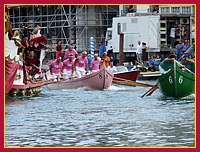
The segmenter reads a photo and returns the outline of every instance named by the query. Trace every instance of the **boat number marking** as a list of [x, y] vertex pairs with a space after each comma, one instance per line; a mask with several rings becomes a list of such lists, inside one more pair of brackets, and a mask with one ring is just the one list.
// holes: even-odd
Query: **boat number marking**
[[[182, 84], [183, 82], [183, 78], [182, 74], [179, 78], [179, 84]], [[173, 82], [172, 76], [169, 76], [169, 83], [172, 84]]]
[[102, 79], [102, 75], [103, 74], [99, 73], [99, 79]]
[[173, 83], [172, 76], [169, 76], [169, 83], [172, 84]]
[[183, 76], [181, 75], [179, 78], [179, 84], [182, 84], [183, 80]]

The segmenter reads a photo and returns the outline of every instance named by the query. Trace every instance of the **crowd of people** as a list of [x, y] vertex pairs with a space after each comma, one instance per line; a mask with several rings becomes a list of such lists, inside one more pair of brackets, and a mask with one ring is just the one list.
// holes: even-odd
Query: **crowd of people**
[[[117, 71], [113, 63], [113, 57], [109, 56], [109, 52], [106, 52], [106, 48], [101, 41], [99, 51], [93, 59], [89, 53], [88, 56], [86, 51], [84, 51], [79, 55], [76, 50], [72, 46], [70, 44], [62, 57], [63, 51], [62, 42], [58, 41], [57, 45], [55, 46], [56, 52], [56, 59], [50, 63], [50, 72], [54, 79], [60, 80], [61, 76], [65, 79], [71, 78], [75, 76], [79, 78], [88, 73], [97, 72], [103, 64], [108, 69], [113, 72]], [[33, 30], [32, 34], [32, 38], [28, 37], [27, 28], [24, 24], [24, 34], [22, 38], [22, 45], [24, 46], [25, 62], [29, 75], [33, 76], [41, 71], [40, 66], [40, 54], [41, 48], [46, 46], [39, 43], [35, 42], [31, 40], [37, 35], [41, 36], [39, 32], [40, 32], [40, 27], [38, 26]], [[158, 54], [157, 58], [153, 56], [149, 57], [147, 50], [149, 49], [145, 42], [138, 41], [136, 52], [137, 59], [135, 60], [135, 64], [136, 68], [142, 71], [154, 71], [158, 70], [158, 66], [161, 62], [161, 58]], [[184, 54], [190, 58], [194, 55], [193, 51], [189, 51], [194, 44], [190, 46], [190, 43], [187, 39], [183, 42], [180, 40], [178, 44], [174, 47], [177, 49], [176, 56], [177, 60]]]
[[[159, 70], [158, 67], [160, 63], [162, 60], [160, 56], [158, 54], [157, 57], [153, 56], [149, 57], [147, 51], [149, 48], [147, 47], [145, 42], [138, 41], [137, 48], [136, 47], [136, 52], [137, 60], [135, 61], [135, 65], [137, 69], [139, 69], [143, 72], [150, 71], [154, 71]], [[189, 41], [190, 40], [184, 40], [184, 42], [181, 40], [179, 40], [179, 43], [175, 46], [176, 50], [176, 51], [175, 55], [177, 60], [181, 60], [179, 59], [184, 55], [189, 58], [194, 58], [194, 48], [195, 44], [193, 42], [192, 46]]]
[[[59, 49], [56, 50], [56, 58], [55, 60], [50, 62], [49, 64], [50, 68], [50, 74], [54, 77], [52, 78], [56, 81], [61, 79], [61, 77], [65, 79], [70, 79], [75, 77], [80, 78], [87, 74], [97, 72], [102, 67], [100, 66], [105, 66], [108, 70], [110, 67], [110, 63], [111, 63], [112, 68], [113, 66], [112, 62], [110, 62], [110, 57], [107, 54], [105, 47], [101, 42], [101, 45], [99, 51], [99, 56], [96, 52], [94, 55], [94, 58], [91, 58], [91, 54], [87, 54], [87, 53], [88, 52], [84, 51], [79, 55], [75, 49], [69, 43], [68, 48], [65, 52], [64, 57], [63, 57], [62, 56], [61, 50], [60, 48], [62, 48], [61, 46], [57, 47], [60, 43], [60, 41], [56, 47], [57, 48], [59, 48]], [[62, 58], [63, 58], [63, 60], [62, 62]]]

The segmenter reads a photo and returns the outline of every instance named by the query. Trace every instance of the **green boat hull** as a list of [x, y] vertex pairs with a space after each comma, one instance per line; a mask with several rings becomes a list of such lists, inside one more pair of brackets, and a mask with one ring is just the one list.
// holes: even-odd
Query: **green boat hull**
[[175, 69], [174, 67], [174, 63], [171, 63], [171, 67], [168, 71], [168, 72], [162, 74], [160, 78], [159, 76], [158, 82], [159, 80], [159, 88], [162, 93], [166, 96], [173, 97], [185, 97], [194, 93], [195, 91], [195, 76], [191, 72], [183, 71], [178, 67], [178, 63], [175, 64]]

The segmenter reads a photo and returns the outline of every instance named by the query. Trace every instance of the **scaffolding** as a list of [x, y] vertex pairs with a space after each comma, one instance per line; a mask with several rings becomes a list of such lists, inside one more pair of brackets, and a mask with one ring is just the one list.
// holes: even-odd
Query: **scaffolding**
[[47, 37], [47, 45], [51, 45], [54, 49], [58, 41], [62, 41], [63, 47], [66, 50], [68, 44], [72, 44], [78, 52], [86, 51], [90, 51], [90, 36], [93, 36], [95, 45], [94, 48], [97, 52], [99, 48], [99, 43], [104, 40], [107, 28], [112, 26], [112, 18], [119, 15], [119, 5], [30, 5], [10, 6], [8, 5], [10, 12], [10, 16], [12, 24], [13, 30], [20, 30], [22, 24], [27, 24], [31, 26], [29, 29], [32, 30], [38, 25], [42, 26], [41, 27], [41, 34]]

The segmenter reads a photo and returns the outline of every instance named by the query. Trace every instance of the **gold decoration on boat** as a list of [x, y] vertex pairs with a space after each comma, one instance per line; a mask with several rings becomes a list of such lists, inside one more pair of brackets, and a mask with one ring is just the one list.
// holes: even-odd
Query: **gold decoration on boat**
[[13, 58], [10, 57], [10, 53], [9, 55], [5, 57], [5, 59], [13, 62], [19, 64], [19, 60], [16, 60], [16, 56]]
[[21, 74], [19, 73], [17, 73], [15, 79], [16, 80], [22, 79], [21, 78]]

